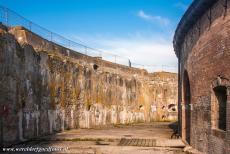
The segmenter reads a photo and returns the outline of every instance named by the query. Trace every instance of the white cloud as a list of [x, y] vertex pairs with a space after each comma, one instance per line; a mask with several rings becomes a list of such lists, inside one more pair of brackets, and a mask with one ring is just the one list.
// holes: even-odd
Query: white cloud
[[169, 25], [170, 21], [169, 19], [161, 16], [154, 16], [147, 14], [142, 10], [139, 10], [137, 14], [137, 16], [147, 21], [154, 23], [159, 23], [161, 25], [165, 26]]
[[[122, 38], [114, 38], [92, 37], [87, 37], [87, 39], [83, 39], [83, 40], [87, 40], [88, 44], [95, 45], [93, 46], [107, 52], [111, 53], [122, 56], [120, 57], [116, 57], [116, 61], [120, 63], [128, 64], [128, 58], [129, 58], [133, 64], [134, 63], [138, 64], [145, 65], [145, 69], [152, 72], [153, 71], [161, 71], [163, 64], [163, 70], [166, 71], [171, 71], [176, 72], [177, 60], [177, 59], [174, 52], [171, 41], [165, 40], [160, 36], [156, 38], [151, 38], [144, 36], [140, 37], [135, 35], [130, 37]], [[101, 56], [107, 59], [107, 60], [114, 61], [115, 59], [112, 55], [101, 54], [103, 55]], [[123, 58], [123, 57], [127, 57], [127, 58]], [[142, 66], [137, 66], [140, 67]]]

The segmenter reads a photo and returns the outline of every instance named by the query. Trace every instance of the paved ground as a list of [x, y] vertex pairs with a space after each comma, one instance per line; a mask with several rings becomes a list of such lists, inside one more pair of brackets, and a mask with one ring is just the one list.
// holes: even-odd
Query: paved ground
[[172, 125], [169, 123], [153, 123], [149, 124], [141, 124], [129, 126], [117, 126], [109, 128], [103, 129], [80, 129], [67, 131], [53, 135], [43, 137], [37, 140], [31, 141], [23, 144], [17, 145], [14, 147], [53, 147], [64, 148], [59, 153], [64, 153], [87, 154], [180, 154], [184, 153], [183, 149], [186, 145], [179, 139], [171, 139], [171, 135], [173, 134]]
[[113, 127], [108, 128], [88, 129], [79, 129], [71, 130], [60, 133], [53, 135], [44, 137], [44, 138], [55, 139], [66, 139], [64, 138], [72, 139], [79, 138], [83, 139], [92, 138], [100, 138], [107, 139], [105, 138], [114, 139], [120, 139], [124, 137], [148, 138], [155, 139], [168, 139], [172, 136], [173, 131], [172, 127], [177, 127], [171, 123], [165, 122], [158, 123], [160, 122], [156, 123], [145, 124], [125, 125], [117, 125]]

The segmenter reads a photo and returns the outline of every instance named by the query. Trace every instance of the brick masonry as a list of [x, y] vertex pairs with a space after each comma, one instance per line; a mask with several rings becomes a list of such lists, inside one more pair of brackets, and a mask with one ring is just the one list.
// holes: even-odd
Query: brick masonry
[[[205, 9], [203, 13], [188, 30], [188, 31], [183, 38], [183, 41], [179, 48], [175, 47], [176, 53], [179, 59], [179, 98], [180, 132], [183, 140], [187, 142], [200, 151], [206, 153], [215, 154], [230, 153], [230, 112], [229, 114], [230, 103], [229, 94], [227, 97], [227, 108], [226, 106], [227, 115], [226, 122], [227, 126], [226, 131], [224, 131], [217, 129], [215, 124], [216, 118], [217, 108], [215, 108], [214, 101], [216, 97], [214, 93], [214, 88], [218, 86], [223, 86], [227, 88], [227, 92], [229, 91], [230, 83], [230, 0], [217, 0], [213, 5]], [[190, 8], [190, 12], [192, 10], [198, 8]], [[194, 4], [199, 0], [195, 0]], [[174, 34], [178, 35], [179, 33]]]

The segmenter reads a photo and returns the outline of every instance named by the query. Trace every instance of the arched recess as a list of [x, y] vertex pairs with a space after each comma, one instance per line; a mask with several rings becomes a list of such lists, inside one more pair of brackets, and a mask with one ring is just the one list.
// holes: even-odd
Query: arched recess
[[219, 132], [223, 132], [222, 134], [226, 134], [223, 131], [227, 131], [227, 107], [228, 109], [227, 105], [229, 100], [230, 84], [230, 80], [224, 77], [219, 76], [212, 82], [211, 99], [211, 126], [212, 130], [222, 130]]
[[184, 110], [184, 121], [183, 119], [184, 123], [183, 125], [184, 127], [184, 134], [183, 132], [186, 141], [190, 144], [190, 138], [191, 122], [191, 97], [190, 86], [190, 82], [187, 70], [184, 71], [183, 84], [183, 91], [184, 99], [183, 103], [184, 102], [183, 106]]

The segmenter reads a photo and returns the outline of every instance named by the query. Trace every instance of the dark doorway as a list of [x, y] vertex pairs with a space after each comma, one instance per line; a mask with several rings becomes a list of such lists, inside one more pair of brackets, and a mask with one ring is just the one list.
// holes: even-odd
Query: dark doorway
[[191, 124], [190, 126], [191, 122], [191, 100], [190, 85], [188, 73], [185, 69], [184, 76], [183, 84], [184, 92], [184, 100], [185, 116], [185, 134], [186, 140], [190, 145], [190, 134]]

